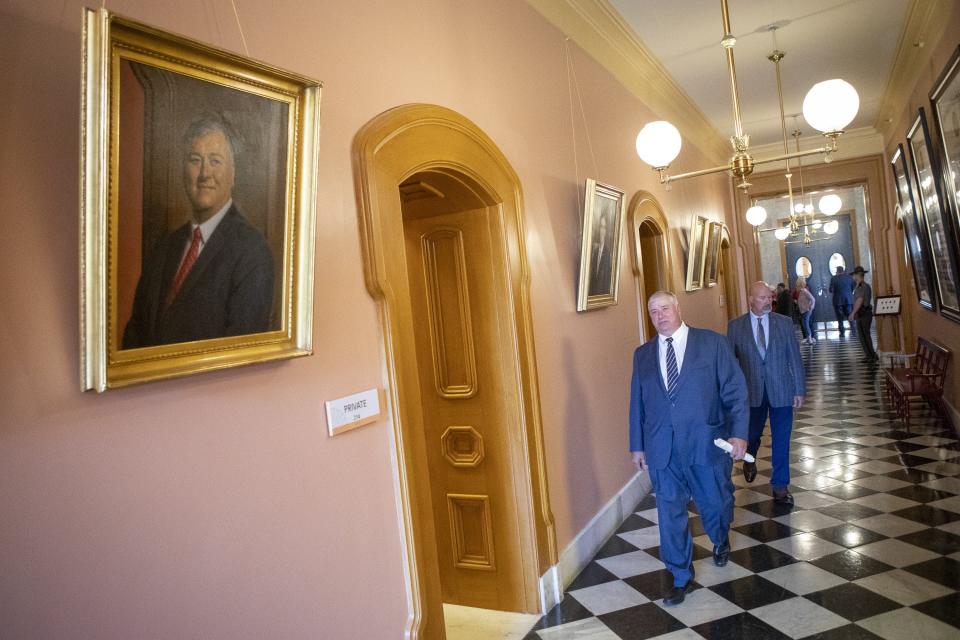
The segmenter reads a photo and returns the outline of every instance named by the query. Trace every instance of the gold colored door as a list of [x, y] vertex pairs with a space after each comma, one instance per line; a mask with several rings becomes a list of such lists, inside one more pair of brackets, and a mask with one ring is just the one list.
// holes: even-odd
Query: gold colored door
[[508, 418], [517, 399], [516, 374], [510, 363], [509, 299], [502, 222], [496, 206], [404, 220], [405, 243], [427, 453], [434, 515], [443, 602], [492, 609], [522, 611], [524, 607], [517, 509], [511, 492], [512, 474], [506, 430], [520, 428]]

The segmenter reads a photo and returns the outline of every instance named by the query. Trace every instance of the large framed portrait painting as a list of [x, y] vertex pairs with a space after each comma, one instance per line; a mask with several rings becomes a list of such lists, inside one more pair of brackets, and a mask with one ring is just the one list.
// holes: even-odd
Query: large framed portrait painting
[[84, 46], [82, 172], [82, 388], [98, 390], [240, 365], [310, 354], [312, 347], [312, 289], [320, 83], [310, 79], [129, 20], [102, 9], [85, 11]]
[[592, 179], [586, 180], [579, 278], [577, 311], [583, 311], [612, 305], [617, 303], [620, 271], [620, 249], [622, 245], [622, 223], [624, 208], [624, 192], [611, 186], [600, 183]]
[[929, 262], [929, 246], [922, 224], [922, 212], [916, 208], [905, 151], [902, 145], [899, 145], [891, 160], [891, 166], [893, 171], [898, 198], [899, 211], [897, 217], [902, 225], [907, 256], [912, 269], [919, 304], [929, 310], [935, 310], [935, 302], [931, 285]]

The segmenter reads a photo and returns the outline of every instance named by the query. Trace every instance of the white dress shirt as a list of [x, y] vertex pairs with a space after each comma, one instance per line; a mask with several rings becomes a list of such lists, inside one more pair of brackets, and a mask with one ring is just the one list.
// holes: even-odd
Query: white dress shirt
[[670, 336], [665, 336], [658, 334], [659, 347], [658, 351], [660, 370], [664, 383], [665, 388], [669, 386], [667, 367], [667, 353], [668, 345], [666, 341], [667, 338], [673, 338], [673, 345], [677, 362], [678, 374], [682, 367], [689, 330], [685, 323], [681, 323], [680, 327]]
[[201, 224], [191, 221], [191, 229], [190, 234], [187, 238], [181, 258], [181, 265], [189, 250], [192, 240], [194, 229], [199, 226], [201, 233], [201, 241], [198, 254], [202, 251], [209, 239], [232, 205], [232, 197], [216, 214]]

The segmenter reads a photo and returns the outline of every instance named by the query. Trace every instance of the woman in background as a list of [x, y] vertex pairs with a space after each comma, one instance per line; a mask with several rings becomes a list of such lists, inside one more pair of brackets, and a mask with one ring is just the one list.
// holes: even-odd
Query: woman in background
[[814, 296], [807, 287], [805, 278], [799, 277], [796, 282], [795, 289], [797, 296], [797, 304], [800, 315], [803, 338], [802, 342], [805, 344], [814, 344], [817, 340], [811, 326], [811, 321], [812, 313], [816, 303]]

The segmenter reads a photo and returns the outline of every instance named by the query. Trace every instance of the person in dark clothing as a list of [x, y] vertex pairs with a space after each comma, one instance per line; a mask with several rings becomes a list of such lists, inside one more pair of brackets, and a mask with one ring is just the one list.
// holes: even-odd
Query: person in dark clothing
[[862, 266], [858, 266], [850, 273], [856, 285], [853, 295], [853, 308], [848, 318], [852, 325], [856, 322], [856, 329], [865, 357], [872, 363], [878, 362], [878, 357], [874, 349], [870, 331], [873, 317], [872, 296], [872, 290], [869, 284], [865, 282], [864, 276], [868, 271], [864, 270]]
[[786, 287], [784, 283], [778, 283], [776, 290], [776, 298], [775, 309], [776, 313], [792, 318], [793, 316], [792, 310], [793, 302], [790, 291]]
[[854, 280], [850, 275], [846, 274], [843, 266], [837, 266], [835, 275], [831, 279], [829, 286], [829, 291], [832, 295], [832, 302], [838, 323], [839, 334], [842, 338], [845, 334], [844, 322], [850, 314], [853, 304], [853, 293], [855, 286]]

